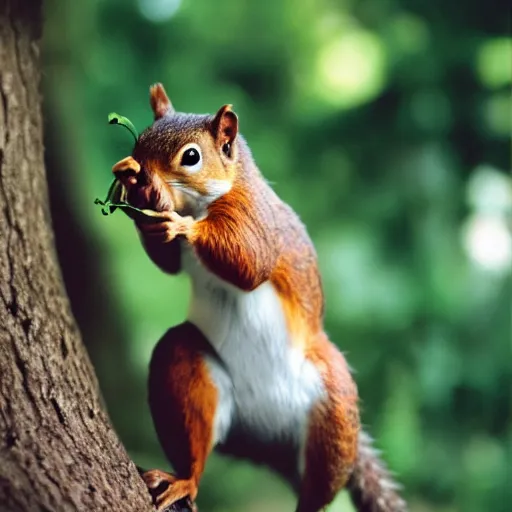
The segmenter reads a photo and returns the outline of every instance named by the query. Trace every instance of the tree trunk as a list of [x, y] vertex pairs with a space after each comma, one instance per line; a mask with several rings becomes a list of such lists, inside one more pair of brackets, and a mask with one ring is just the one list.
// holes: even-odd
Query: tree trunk
[[41, 30], [41, 1], [19, 0], [0, 0], [0, 401], [0, 507], [2, 511], [131, 510], [139, 512], [152, 510], [148, 494], [136, 470], [114, 432], [101, 402], [96, 379], [70, 310], [56, 259], [48, 205], [48, 196], [43, 159], [42, 128], [40, 101], [39, 39]]

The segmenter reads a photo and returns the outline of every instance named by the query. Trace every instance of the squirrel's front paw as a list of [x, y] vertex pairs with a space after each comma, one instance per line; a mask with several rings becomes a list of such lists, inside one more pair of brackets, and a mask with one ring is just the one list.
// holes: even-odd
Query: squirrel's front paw
[[174, 210], [174, 193], [166, 182], [155, 172], [149, 172], [147, 168], [143, 169], [139, 163], [133, 157], [129, 156], [121, 160], [114, 165], [112, 170], [117, 179], [121, 182], [125, 189], [127, 194], [126, 201], [131, 205], [140, 209], [148, 209], [160, 212], [168, 211], [169, 212]]
[[118, 162], [113, 166], [112, 170], [115, 176], [127, 187], [132, 186], [137, 184], [137, 176], [140, 175], [141, 169], [140, 164], [132, 157], [130, 156], [123, 159]]
[[152, 497], [154, 505], [156, 506], [158, 511], [175, 512], [198, 512], [197, 506], [192, 501], [191, 496], [195, 496], [197, 492], [195, 485], [189, 480], [182, 480], [171, 474], [160, 470], [155, 469], [146, 471], [141, 475]]
[[158, 216], [161, 216], [161, 222], [150, 223], [137, 223], [137, 227], [141, 232], [146, 240], [159, 243], [167, 243], [173, 240], [180, 235], [187, 236], [194, 222], [193, 218], [189, 216], [183, 217], [175, 212], [163, 212]]

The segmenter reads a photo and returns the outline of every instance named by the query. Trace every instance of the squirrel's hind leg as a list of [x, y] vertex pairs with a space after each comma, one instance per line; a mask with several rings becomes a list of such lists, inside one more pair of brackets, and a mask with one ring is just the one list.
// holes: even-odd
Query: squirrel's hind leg
[[200, 331], [191, 323], [186, 322], [169, 330], [159, 342], [154, 351], [151, 362], [149, 380], [149, 403], [156, 431], [163, 449], [176, 472], [176, 476], [157, 470], [147, 471], [142, 475], [152, 495], [158, 510], [164, 510], [177, 501], [188, 497], [193, 502], [197, 495], [199, 483], [208, 456], [219, 438], [224, 435], [229, 423], [231, 396], [229, 392], [229, 378], [220, 363], [215, 358], [208, 342]]
[[320, 373], [324, 384], [326, 396], [313, 406], [309, 416], [308, 431], [302, 451], [302, 479], [299, 489], [299, 500], [297, 512], [321, 512], [332, 502], [339, 490], [346, 485], [353, 469], [357, 454], [358, 434], [360, 428], [358, 407], [357, 390], [343, 355], [323, 335], [318, 344], [312, 344], [308, 357]]

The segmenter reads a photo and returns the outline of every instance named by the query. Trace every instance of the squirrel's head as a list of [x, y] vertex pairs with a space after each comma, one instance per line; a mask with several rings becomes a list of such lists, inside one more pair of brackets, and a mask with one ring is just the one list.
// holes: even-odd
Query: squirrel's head
[[156, 121], [142, 133], [138, 139], [133, 152], [133, 157], [149, 174], [156, 173], [168, 184], [181, 199], [182, 208], [197, 214], [205, 209], [212, 202], [230, 191], [237, 173], [239, 151], [237, 138], [238, 128], [238, 118], [229, 105], [222, 106], [215, 115], [203, 115], [179, 113], [175, 111], [162, 85], [157, 83], [150, 88], [150, 103]]

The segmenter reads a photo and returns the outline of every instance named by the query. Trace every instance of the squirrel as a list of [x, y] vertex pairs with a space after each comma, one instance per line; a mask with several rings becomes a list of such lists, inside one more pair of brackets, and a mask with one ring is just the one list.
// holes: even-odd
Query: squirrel
[[342, 488], [347, 487], [359, 512], [405, 512], [407, 508], [396, 484], [360, 424], [357, 389], [344, 356], [329, 340], [323, 329], [324, 299], [314, 246], [297, 214], [278, 197], [259, 171], [244, 138], [239, 133], [238, 118], [230, 105], [223, 105], [214, 116], [176, 112], [161, 83], [150, 87], [150, 102], [155, 122], [140, 135], [131, 154], [113, 166], [113, 173], [126, 189], [129, 203], [138, 208], [150, 208], [159, 214], [156, 222], [134, 221], [143, 245], [151, 260], [166, 273], [187, 272], [191, 279], [191, 299], [186, 322], [170, 329], [156, 345], [149, 368], [149, 404], [159, 441], [176, 474], [153, 469], [142, 473], [158, 510], [164, 510], [180, 500], [195, 501], [206, 460], [213, 449], [268, 466], [282, 476], [296, 492], [298, 500], [296, 512], [318, 512], [326, 508]]

